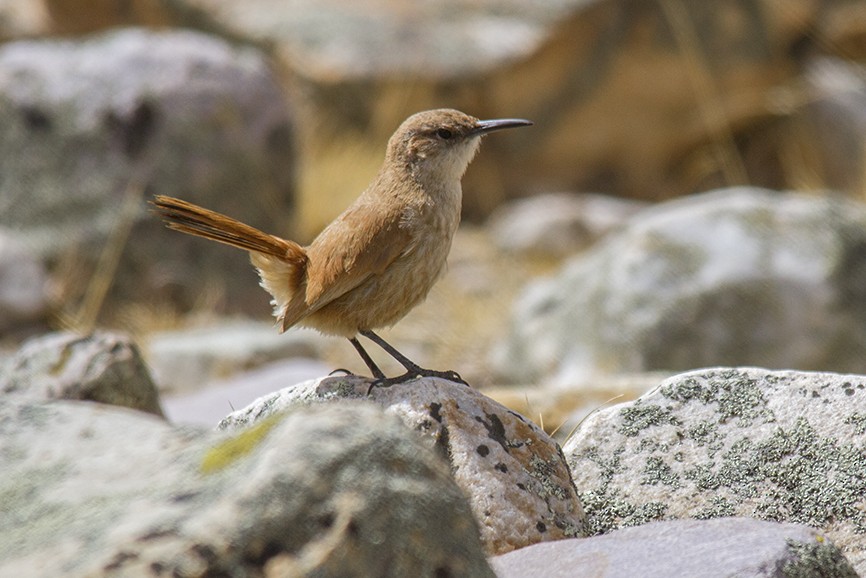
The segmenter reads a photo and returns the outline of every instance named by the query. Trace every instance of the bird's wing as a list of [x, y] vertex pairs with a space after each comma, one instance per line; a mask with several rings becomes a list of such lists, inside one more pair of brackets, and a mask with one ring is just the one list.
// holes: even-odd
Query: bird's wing
[[381, 274], [401, 255], [412, 250], [412, 236], [405, 224], [403, 211], [393, 207], [386, 210], [379, 204], [373, 209], [370, 204], [360, 203], [351, 207], [326, 228], [308, 249], [311, 265], [308, 269], [306, 292], [306, 304], [310, 311], [314, 311], [357, 287], [370, 277]]

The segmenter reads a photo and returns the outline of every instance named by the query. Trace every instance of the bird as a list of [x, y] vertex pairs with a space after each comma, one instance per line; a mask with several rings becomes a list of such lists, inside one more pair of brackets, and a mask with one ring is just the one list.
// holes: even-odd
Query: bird
[[[273, 313], [281, 333], [294, 326], [310, 327], [326, 335], [347, 337], [373, 376], [372, 386], [388, 386], [420, 377], [437, 377], [466, 384], [457, 372], [429, 370], [417, 365], [373, 331], [393, 325], [424, 300], [444, 271], [452, 240], [460, 221], [462, 202], [461, 179], [478, 150], [482, 137], [495, 131], [532, 125], [532, 121], [516, 118], [481, 120], [452, 108], [419, 112], [407, 118], [389, 139], [382, 166], [369, 186], [307, 246], [264, 232], [225, 215], [170, 196], [156, 195], [151, 203], [169, 228], [248, 251], [263, 288], [272, 296]], [[362, 345], [358, 337], [365, 337], [383, 349], [405, 368], [406, 373], [388, 379]]]

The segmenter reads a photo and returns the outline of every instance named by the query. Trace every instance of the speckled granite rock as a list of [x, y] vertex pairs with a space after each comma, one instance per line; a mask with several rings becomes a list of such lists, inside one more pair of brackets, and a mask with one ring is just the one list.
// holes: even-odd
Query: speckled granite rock
[[866, 376], [819, 373], [718, 368], [697, 371], [672, 377], [638, 400], [600, 411], [589, 418], [563, 447], [586, 510], [592, 533], [601, 533], [654, 520], [738, 516], [805, 524], [825, 532], [860, 572], [866, 572], [866, 428]]
[[63, 401], [40, 404], [0, 396], [0, 494], [3, 498], [0, 519], [0, 575], [39, 578], [98, 576], [108, 578], [151, 576], [230, 576], [238, 578], [260, 578], [264, 576], [389, 577], [493, 576], [481, 549], [478, 531], [466, 500], [441, 461], [411, 435], [399, 421], [372, 405], [357, 402], [298, 408], [235, 435], [174, 428], [150, 415], [102, 405]]
[[715, 520], [683, 520], [651, 523], [639, 527], [622, 529], [607, 535], [584, 539], [574, 539], [535, 545], [494, 558], [491, 562], [499, 578], [524, 578], [537, 575], [547, 578], [571, 578], [577, 576], [591, 576], [595, 578], [732, 578], [815, 578], [819, 577], [856, 578], [857, 574], [837, 548], [819, 532], [804, 525], [770, 523], [746, 518], [727, 518]]
[[25, 343], [7, 363], [0, 365], [0, 390], [5, 394], [14, 394], [38, 400], [61, 399], [91, 401], [135, 409], [160, 416], [164, 416], [156, 387], [137, 347], [128, 336], [119, 333], [99, 332], [85, 336], [69, 332], [60, 332], [34, 338]]
[[235, 429], [251, 425], [281, 409], [298, 405], [340, 399], [367, 399], [384, 407], [386, 412], [397, 416], [410, 428], [419, 432], [427, 444], [449, 461], [454, 478], [469, 498], [473, 512], [481, 528], [482, 541], [488, 554], [499, 554], [539, 542], [578, 536], [584, 533], [584, 514], [559, 446], [533, 423], [469, 387], [439, 379], [421, 379], [385, 388], [376, 388], [367, 396], [370, 379], [352, 376], [335, 376], [302, 383], [261, 398], [249, 406], [226, 417], [218, 427], [222, 429]]

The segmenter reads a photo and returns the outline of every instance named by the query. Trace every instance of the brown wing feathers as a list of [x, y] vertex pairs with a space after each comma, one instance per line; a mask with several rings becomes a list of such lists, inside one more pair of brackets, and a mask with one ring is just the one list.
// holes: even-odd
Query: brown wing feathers
[[261, 253], [284, 259], [297, 259], [302, 248], [295, 243], [265, 233], [241, 222], [224, 215], [176, 198], [161, 195], [157, 195], [152, 203], [169, 228], [193, 235], [202, 237], [250, 251]]

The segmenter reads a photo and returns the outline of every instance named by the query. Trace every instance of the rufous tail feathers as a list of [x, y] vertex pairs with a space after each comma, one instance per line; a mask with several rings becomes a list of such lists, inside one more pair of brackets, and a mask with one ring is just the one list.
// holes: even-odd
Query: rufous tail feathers
[[169, 228], [222, 243], [248, 251], [261, 279], [261, 284], [273, 297], [274, 313], [283, 331], [296, 322], [300, 316], [300, 311], [288, 311], [293, 301], [293, 297], [305, 279], [307, 260], [306, 252], [299, 244], [268, 234], [225, 215], [173, 197], [156, 195], [152, 203]]

